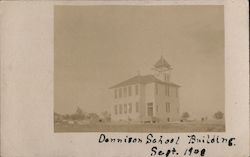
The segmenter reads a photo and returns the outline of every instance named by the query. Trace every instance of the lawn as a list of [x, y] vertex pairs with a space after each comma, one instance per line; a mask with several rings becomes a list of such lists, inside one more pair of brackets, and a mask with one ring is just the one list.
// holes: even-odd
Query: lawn
[[180, 123], [167, 123], [145, 124], [125, 124], [103, 123], [97, 123], [80, 125], [78, 124], [55, 124], [54, 127], [55, 132], [157, 132], [165, 133], [186, 132], [224, 132], [225, 130], [225, 123], [223, 122], [184, 122]]

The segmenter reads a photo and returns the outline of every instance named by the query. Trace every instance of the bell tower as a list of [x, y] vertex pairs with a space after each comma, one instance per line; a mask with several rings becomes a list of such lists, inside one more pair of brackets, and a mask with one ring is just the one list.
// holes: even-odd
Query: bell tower
[[156, 77], [162, 81], [166, 82], [170, 82], [171, 71], [172, 69], [171, 65], [169, 64], [168, 63], [163, 57], [162, 55], [161, 57], [156, 63], [153, 68], [155, 77]]

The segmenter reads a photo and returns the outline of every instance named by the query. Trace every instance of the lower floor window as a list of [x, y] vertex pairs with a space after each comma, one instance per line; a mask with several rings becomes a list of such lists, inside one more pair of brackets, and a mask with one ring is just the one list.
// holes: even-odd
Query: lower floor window
[[132, 113], [132, 103], [129, 103], [129, 113]]
[[115, 114], [118, 114], [118, 108], [116, 104], [114, 107]]
[[170, 103], [167, 102], [166, 105], [166, 112], [169, 113], [170, 111]]
[[122, 114], [123, 108], [122, 104], [120, 104], [119, 107], [119, 113]]
[[127, 111], [127, 104], [124, 104], [124, 112], [126, 115]]

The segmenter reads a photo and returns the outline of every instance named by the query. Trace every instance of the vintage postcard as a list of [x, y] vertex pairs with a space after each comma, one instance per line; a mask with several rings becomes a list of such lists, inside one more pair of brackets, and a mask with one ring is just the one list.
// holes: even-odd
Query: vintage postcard
[[1, 103], [1, 121], [0, 156], [7, 157], [162, 157], [248, 157], [250, 148], [249, 127], [249, 31], [248, 0], [242, 0], [174, 0], [172, 1], [17, 1], [10, 2], [4, 1], [0, 3], [0, 11]]
[[185, 6], [109, 6], [79, 6], [55, 5], [54, 10], [54, 113], [55, 132], [88, 132], [93, 131], [126, 132], [225, 132], [225, 65], [224, 56], [225, 51], [224, 36], [224, 5], [205, 6], [197, 6], [193, 5]]

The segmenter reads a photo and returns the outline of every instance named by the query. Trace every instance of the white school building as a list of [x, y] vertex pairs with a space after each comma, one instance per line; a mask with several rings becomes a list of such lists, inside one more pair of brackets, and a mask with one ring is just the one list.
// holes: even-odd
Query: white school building
[[121, 82], [111, 87], [113, 98], [113, 103], [111, 107], [111, 121], [125, 121], [148, 122], [153, 122], [164, 121], [168, 122], [172, 121], [176, 121], [180, 119], [179, 108], [180, 108], [179, 99], [179, 87], [181, 87], [170, 80], [170, 76], [172, 68], [162, 56], [159, 61], [156, 62], [153, 69], [155, 73], [143, 76], [139, 74], [127, 80]]

